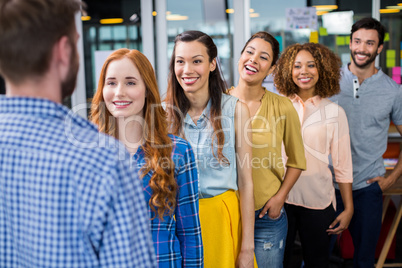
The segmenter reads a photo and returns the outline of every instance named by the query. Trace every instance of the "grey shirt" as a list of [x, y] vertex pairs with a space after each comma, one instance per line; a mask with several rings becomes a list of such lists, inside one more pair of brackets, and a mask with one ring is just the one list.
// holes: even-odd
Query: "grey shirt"
[[388, 131], [391, 119], [395, 125], [402, 125], [402, 88], [397, 84], [379, 68], [377, 73], [363, 81], [360, 86], [356, 76], [348, 69], [348, 65], [342, 66], [342, 77], [340, 82], [341, 92], [337, 95], [330, 98], [333, 102], [337, 103], [345, 110], [349, 124], [353, 166], [353, 190], [357, 190], [369, 186], [366, 182], [369, 179], [386, 174], [382, 156], [387, 149]]

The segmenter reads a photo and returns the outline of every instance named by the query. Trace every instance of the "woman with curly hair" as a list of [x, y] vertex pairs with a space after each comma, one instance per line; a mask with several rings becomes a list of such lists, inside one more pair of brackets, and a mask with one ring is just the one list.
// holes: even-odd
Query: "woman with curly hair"
[[[353, 179], [351, 153], [348, 123], [344, 109], [327, 99], [340, 91], [339, 81], [340, 77], [340, 59], [330, 50], [321, 44], [307, 43], [289, 46], [283, 53], [279, 60], [274, 79], [275, 85], [279, 92], [289, 97], [298, 113], [301, 122], [307, 167], [289, 193], [285, 207], [287, 212], [289, 224], [286, 244], [284, 266], [289, 267], [296, 233], [299, 232], [305, 267], [329, 267], [329, 256], [330, 234], [338, 234], [347, 228], [353, 215], [352, 184]], [[332, 173], [328, 165], [333, 165], [336, 183], [341, 192], [346, 209], [335, 219], [335, 190], [333, 184]]]
[[124, 144], [135, 160], [142, 179], [145, 198], [148, 203], [151, 230], [157, 259], [159, 267], [203, 267], [203, 250], [199, 219], [197, 170], [193, 152], [188, 142], [176, 136], [168, 134], [167, 117], [166, 113], [161, 105], [155, 74], [151, 64], [145, 56], [137, 50], [120, 49], [113, 52], [106, 60], [103, 66], [99, 80], [99, 85], [92, 102], [91, 113], [92, 121], [99, 126], [99, 130], [119, 139]]
[[[251, 114], [252, 138], [252, 170], [254, 186], [255, 210], [254, 216], [255, 220], [255, 231], [254, 238], [256, 259], [259, 267], [282, 267], [287, 230], [287, 217], [283, 207], [287, 195], [303, 169], [305, 169], [305, 160], [298, 116], [289, 99], [266, 90], [262, 85], [264, 78], [273, 71], [279, 55], [279, 43], [273, 36], [266, 32], [257, 32], [248, 40], [243, 49], [238, 63], [239, 81], [237, 86], [229, 89], [228, 93], [240, 99], [248, 105]], [[288, 157], [286, 174], [282, 161], [281, 150], [282, 142], [284, 144]]]
[[234, 97], [224, 94], [226, 87], [217, 60], [218, 52], [215, 44], [210, 36], [200, 31], [186, 31], [176, 36], [171, 60], [166, 105], [169, 116], [171, 129], [174, 134], [182, 135], [189, 141], [196, 154], [199, 176], [200, 216], [202, 235], [204, 246], [205, 267], [254, 267], [254, 245], [253, 241], [254, 227], [253, 208], [254, 204], [253, 193], [253, 185], [250, 164], [251, 148], [248, 142], [249, 138], [246, 122], [249, 118], [249, 111], [246, 105], [240, 102]]

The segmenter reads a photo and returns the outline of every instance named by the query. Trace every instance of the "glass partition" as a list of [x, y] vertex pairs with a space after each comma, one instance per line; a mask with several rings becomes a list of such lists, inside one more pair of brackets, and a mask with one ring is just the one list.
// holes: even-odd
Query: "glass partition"
[[141, 28], [140, 7], [140, 0], [86, 0], [86, 15], [82, 17], [83, 25], [83, 34], [85, 70], [86, 90], [87, 101], [91, 99], [96, 90], [99, 72], [104, 60], [111, 51], [121, 48], [126, 48], [142, 50]]

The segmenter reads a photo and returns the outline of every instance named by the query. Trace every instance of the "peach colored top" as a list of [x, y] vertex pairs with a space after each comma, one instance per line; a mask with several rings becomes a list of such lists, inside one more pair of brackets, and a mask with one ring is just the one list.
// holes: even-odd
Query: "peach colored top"
[[290, 192], [286, 202], [290, 204], [301, 206], [312, 209], [323, 209], [328, 207], [331, 203], [335, 206], [335, 196], [333, 182], [333, 177], [329, 165], [333, 165], [335, 176], [335, 181], [339, 183], [353, 183], [353, 173], [348, 122], [346, 115], [343, 109], [338, 105], [325, 98], [321, 98], [317, 96], [312, 97], [305, 102], [296, 94], [294, 97], [290, 98], [299, 116], [302, 128], [302, 135], [304, 144], [307, 168], [301, 175]]

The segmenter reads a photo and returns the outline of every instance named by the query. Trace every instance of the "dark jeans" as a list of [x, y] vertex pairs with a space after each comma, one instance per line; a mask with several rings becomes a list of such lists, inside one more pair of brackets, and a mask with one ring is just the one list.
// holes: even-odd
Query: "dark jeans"
[[[350, 223], [349, 228], [352, 238], [354, 246], [354, 253], [353, 260], [355, 268], [361, 268], [374, 267], [375, 259], [375, 252], [381, 228], [382, 212], [382, 192], [377, 182], [375, 182], [369, 186], [358, 190], [353, 191], [354, 214]], [[344, 209], [344, 207], [341, 196], [340, 191], [336, 189], [337, 209], [337, 214], [341, 213]]]
[[290, 267], [293, 247], [297, 232], [299, 233], [303, 257], [305, 268], [324, 268], [329, 266], [329, 258], [328, 253], [330, 241], [330, 237], [326, 231], [334, 219], [335, 211], [332, 204], [326, 208], [321, 210], [309, 209], [304, 207], [286, 204], [285, 207], [288, 218], [288, 232], [285, 251], [284, 262], [284, 268]]

